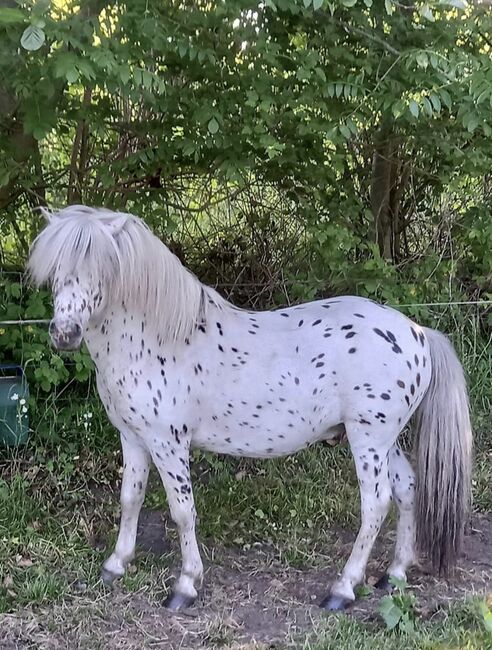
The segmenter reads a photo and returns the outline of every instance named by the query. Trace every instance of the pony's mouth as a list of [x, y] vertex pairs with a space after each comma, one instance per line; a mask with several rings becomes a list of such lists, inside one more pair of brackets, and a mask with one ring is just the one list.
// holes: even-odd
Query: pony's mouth
[[52, 336], [52, 342], [55, 348], [60, 351], [75, 351], [79, 349], [81, 345], [82, 337], [77, 341], [54, 339]]
[[52, 320], [49, 327], [49, 332], [52, 343], [57, 350], [64, 351], [74, 351], [78, 349], [82, 342], [82, 327], [77, 323], [75, 323], [70, 327], [59, 328], [54, 320]]

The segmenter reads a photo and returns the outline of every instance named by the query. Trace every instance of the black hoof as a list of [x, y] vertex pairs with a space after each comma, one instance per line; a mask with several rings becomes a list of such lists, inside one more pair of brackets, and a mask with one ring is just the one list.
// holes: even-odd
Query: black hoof
[[117, 575], [102, 567], [100, 577], [102, 581], [106, 586], [111, 587], [116, 579], [117, 579], [122, 576]]
[[178, 592], [172, 592], [166, 599], [163, 606], [172, 611], [177, 611], [185, 609], [191, 606], [195, 602], [195, 598], [190, 596], [185, 595]]
[[390, 578], [389, 574], [386, 573], [381, 576], [381, 578], [376, 582], [375, 587], [376, 589], [381, 590], [388, 591], [392, 591], [394, 587], [393, 586], [390, 582]]
[[328, 611], [343, 611], [353, 603], [353, 601], [347, 598], [340, 596], [332, 595], [328, 595], [320, 604], [320, 608], [324, 609]]

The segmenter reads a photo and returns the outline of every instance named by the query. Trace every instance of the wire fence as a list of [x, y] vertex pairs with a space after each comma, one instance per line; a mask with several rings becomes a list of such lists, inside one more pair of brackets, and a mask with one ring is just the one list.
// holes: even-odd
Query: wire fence
[[[492, 300], [471, 300], [469, 301], [453, 301], [431, 302], [407, 303], [383, 303], [386, 305], [395, 309], [411, 308], [432, 307], [468, 306], [488, 306], [492, 305]], [[0, 320], [0, 326], [19, 326], [30, 325], [49, 324], [50, 319], [20, 319], [18, 320]]]

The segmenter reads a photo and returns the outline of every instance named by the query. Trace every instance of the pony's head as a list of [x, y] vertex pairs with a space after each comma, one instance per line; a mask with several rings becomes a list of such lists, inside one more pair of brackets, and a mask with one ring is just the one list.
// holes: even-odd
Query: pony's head
[[80, 346], [85, 330], [90, 319], [97, 319], [106, 307], [117, 275], [121, 274], [121, 243], [117, 241], [130, 216], [103, 210], [96, 210], [82, 206], [72, 206], [58, 212], [42, 211], [48, 223], [32, 244], [28, 265], [30, 276], [37, 285], [46, 284], [51, 286], [54, 302], [54, 315], [48, 328], [53, 344], [57, 349], [74, 350]]
[[[204, 287], [152, 233], [141, 220], [131, 215], [81, 206], [71, 206], [57, 212], [43, 211], [48, 223], [35, 240], [31, 249], [28, 268], [31, 277], [37, 285], [50, 284], [54, 299], [54, 316], [50, 324], [50, 332], [54, 345], [61, 349], [75, 349], [80, 345], [89, 322], [95, 324], [102, 319], [107, 308], [127, 308], [146, 315], [147, 323], [158, 330], [162, 340], [181, 341], [190, 334], [209, 303], [220, 305], [226, 304], [212, 289]], [[208, 300], [202, 299], [205, 291]]]
[[95, 283], [90, 273], [81, 275], [73, 273], [54, 281], [53, 285], [54, 307], [54, 315], [49, 325], [49, 333], [54, 346], [61, 350], [76, 350], [80, 345], [88, 322], [92, 315], [97, 313], [98, 308], [104, 299], [102, 293], [98, 294], [95, 289]]

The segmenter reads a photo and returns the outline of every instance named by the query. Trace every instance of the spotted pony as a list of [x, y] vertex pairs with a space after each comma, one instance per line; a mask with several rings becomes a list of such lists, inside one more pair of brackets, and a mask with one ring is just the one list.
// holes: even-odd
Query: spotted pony
[[[96, 368], [98, 390], [110, 420], [120, 432], [124, 464], [121, 491], [121, 522], [116, 546], [101, 570], [106, 583], [122, 576], [134, 554], [138, 516], [144, 497], [151, 462], [156, 466], [165, 489], [170, 511], [180, 534], [182, 570], [166, 605], [175, 610], [191, 605], [202, 582], [203, 569], [195, 532], [196, 517], [190, 475], [190, 449], [195, 448], [238, 456], [269, 458], [291, 454], [317, 443], [347, 436], [353, 456], [361, 494], [361, 526], [348, 561], [321, 606], [339, 610], [354, 601], [354, 587], [363, 581], [368, 557], [393, 499], [398, 510], [396, 550], [387, 574], [403, 579], [418, 550], [428, 555], [436, 571], [447, 571], [457, 561], [470, 499], [472, 437], [464, 372], [448, 339], [439, 332], [419, 326], [397, 311], [363, 298], [345, 296], [272, 311], [254, 312], [237, 308], [202, 283], [135, 216], [76, 205], [57, 212], [45, 211], [48, 224], [35, 240], [30, 254], [29, 271], [36, 284], [50, 283], [54, 297], [54, 314], [49, 329], [54, 346], [61, 350], [76, 350], [84, 338]], [[416, 474], [398, 444], [398, 436], [411, 420], [416, 439]]]

